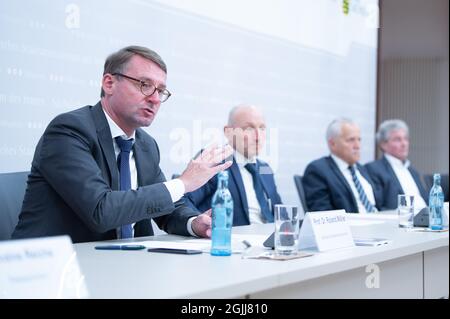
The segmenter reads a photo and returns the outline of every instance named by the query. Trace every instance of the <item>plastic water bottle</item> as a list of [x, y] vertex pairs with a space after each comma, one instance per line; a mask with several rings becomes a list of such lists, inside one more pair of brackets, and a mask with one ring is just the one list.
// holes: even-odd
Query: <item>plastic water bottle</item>
[[211, 255], [218, 256], [227, 256], [231, 255], [231, 234], [233, 219], [233, 200], [228, 188], [228, 174], [227, 170], [222, 172], [218, 173], [218, 187], [212, 199], [212, 240]]
[[444, 196], [443, 191], [440, 185], [441, 179], [440, 174], [434, 174], [433, 179], [434, 177], [434, 182], [433, 186], [430, 191], [429, 200], [429, 228], [432, 230], [443, 230], [443, 210]]

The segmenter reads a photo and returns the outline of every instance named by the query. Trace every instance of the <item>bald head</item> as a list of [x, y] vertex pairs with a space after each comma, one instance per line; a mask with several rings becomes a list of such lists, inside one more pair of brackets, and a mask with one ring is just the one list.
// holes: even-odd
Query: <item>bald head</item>
[[266, 137], [265, 130], [266, 128], [264, 116], [259, 108], [253, 105], [238, 105], [229, 112], [228, 124], [224, 129], [225, 135], [234, 149], [245, 157], [251, 159], [260, 153], [260, 151], [264, 145]]
[[254, 116], [257, 116], [263, 119], [263, 115], [261, 111], [257, 106], [251, 105], [242, 104], [237, 106], [236, 106], [230, 110], [228, 120], [228, 126], [233, 126], [238, 125], [239, 127], [239, 123], [243, 120], [245, 121], [245, 120]]

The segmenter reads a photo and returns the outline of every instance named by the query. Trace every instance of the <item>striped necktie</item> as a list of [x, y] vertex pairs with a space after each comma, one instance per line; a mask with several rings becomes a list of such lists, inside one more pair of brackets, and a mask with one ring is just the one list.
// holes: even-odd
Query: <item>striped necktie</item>
[[[120, 149], [120, 152], [117, 159], [118, 166], [120, 174], [120, 190], [131, 190], [131, 175], [129, 162], [130, 156], [130, 152], [133, 145], [134, 139], [126, 140], [119, 136], [115, 138], [116, 141]], [[122, 239], [129, 238], [133, 238], [132, 228], [132, 224], [127, 224], [129, 225], [124, 225], [120, 227], [120, 238]]]
[[354, 166], [350, 166], [348, 167], [351, 173], [353, 181], [358, 193], [359, 197], [363, 205], [368, 213], [375, 212], [377, 211], [376, 207], [373, 206], [368, 199], [368, 198], [356, 174], [356, 171]]
[[253, 163], [249, 163], [244, 166], [250, 173], [252, 175], [254, 190], [259, 204], [261, 209], [261, 213], [267, 222], [273, 222], [274, 220], [273, 214], [272, 214], [267, 200], [266, 200], [260, 174], [259, 173], [259, 165]]

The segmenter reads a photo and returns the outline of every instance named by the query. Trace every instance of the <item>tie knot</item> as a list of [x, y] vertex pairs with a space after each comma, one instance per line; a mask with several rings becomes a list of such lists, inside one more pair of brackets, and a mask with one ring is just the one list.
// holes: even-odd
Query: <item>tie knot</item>
[[255, 163], [248, 163], [244, 166], [252, 175], [255, 174], [257, 171], [257, 164]]
[[122, 137], [119, 136], [115, 138], [115, 139], [122, 153], [123, 152], [128, 152], [128, 154], [131, 150], [133, 145], [134, 139], [129, 139], [127, 140], [122, 138]]
[[356, 172], [355, 167], [352, 165], [347, 168], [350, 170], [351, 174], [355, 174]]

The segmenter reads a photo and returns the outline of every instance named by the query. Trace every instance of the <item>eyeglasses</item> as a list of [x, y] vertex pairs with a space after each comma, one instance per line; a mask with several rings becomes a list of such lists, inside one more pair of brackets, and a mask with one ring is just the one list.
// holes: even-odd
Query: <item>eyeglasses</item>
[[157, 88], [156, 86], [152, 84], [139, 79], [134, 78], [123, 74], [121, 73], [114, 73], [110, 75], [117, 76], [121, 76], [130, 80], [132, 80], [140, 83], [140, 89], [142, 93], [146, 96], [150, 96], [154, 94], [156, 90], [158, 93], [159, 98], [161, 102], [162, 103], [168, 100], [168, 99], [171, 95], [171, 93], [166, 89]]

